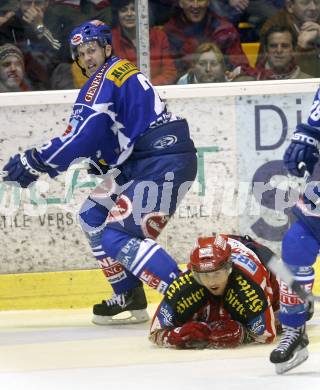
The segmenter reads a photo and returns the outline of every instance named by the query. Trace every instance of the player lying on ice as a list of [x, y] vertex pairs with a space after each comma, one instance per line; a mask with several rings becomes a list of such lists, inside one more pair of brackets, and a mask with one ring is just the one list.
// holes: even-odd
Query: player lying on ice
[[154, 343], [160, 346], [182, 348], [233, 348], [246, 343], [270, 343], [274, 341], [278, 329], [277, 314], [279, 307], [279, 286], [275, 276], [269, 273], [262, 263], [265, 253], [271, 253], [269, 249], [256, 243], [247, 236], [220, 235], [199, 238], [195, 247], [191, 253], [187, 271], [182, 274], [172, 282], [158, 308], [152, 321], [149, 339]]

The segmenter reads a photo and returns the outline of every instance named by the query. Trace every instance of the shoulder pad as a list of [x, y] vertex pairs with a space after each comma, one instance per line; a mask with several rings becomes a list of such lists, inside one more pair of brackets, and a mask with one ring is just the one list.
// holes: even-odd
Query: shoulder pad
[[226, 310], [230, 313], [232, 318], [242, 323], [246, 323], [250, 320], [256, 317], [265, 311], [268, 305], [268, 300], [261, 286], [252, 279], [247, 276], [244, 272], [237, 268], [234, 268], [229, 278], [225, 294], [223, 299]]
[[106, 74], [106, 79], [108, 79], [112, 81], [117, 85], [115, 86], [121, 87], [128, 78], [134, 74], [139, 73], [140, 73], [140, 70], [132, 63], [127, 60], [119, 60], [112, 65]]
[[164, 301], [172, 308], [174, 315], [176, 319], [179, 323], [183, 323], [190, 319], [208, 300], [208, 295], [209, 293], [207, 289], [196, 282], [191, 272], [187, 271], [175, 279], [170, 285], [167, 290], [165, 294]]

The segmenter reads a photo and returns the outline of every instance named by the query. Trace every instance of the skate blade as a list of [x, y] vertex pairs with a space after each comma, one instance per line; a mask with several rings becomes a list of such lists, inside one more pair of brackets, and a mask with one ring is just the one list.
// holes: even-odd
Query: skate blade
[[306, 347], [297, 351], [291, 359], [283, 363], [276, 363], [275, 365], [276, 373], [280, 375], [298, 366], [304, 362], [308, 357], [308, 351]]
[[141, 323], [149, 321], [150, 318], [147, 311], [145, 310], [133, 310], [129, 311], [126, 311], [114, 316], [105, 316], [93, 315], [92, 322], [97, 325], [121, 325], [130, 324]]

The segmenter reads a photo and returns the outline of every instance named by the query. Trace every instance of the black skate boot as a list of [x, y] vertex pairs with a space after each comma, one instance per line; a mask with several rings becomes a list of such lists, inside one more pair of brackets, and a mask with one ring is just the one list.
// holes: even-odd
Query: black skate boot
[[[100, 304], [95, 304], [93, 307], [93, 317], [92, 322], [99, 325], [119, 324], [138, 323], [149, 321], [149, 316], [146, 310], [147, 306], [147, 302], [143, 286], [139, 286], [122, 294], [113, 294], [111, 298], [107, 300], [103, 300]], [[129, 312], [130, 315], [125, 317], [119, 313]]]
[[305, 361], [308, 357], [308, 353], [307, 346], [309, 343], [308, 337], [305, 330], [305, 326], [295, 328], [284, 326], [280, 341], [278, 346], [271, 352], [270, 357], [270, 361], [275, 364], [276, 372], [278, 374], [282, 374], [296, 367]]

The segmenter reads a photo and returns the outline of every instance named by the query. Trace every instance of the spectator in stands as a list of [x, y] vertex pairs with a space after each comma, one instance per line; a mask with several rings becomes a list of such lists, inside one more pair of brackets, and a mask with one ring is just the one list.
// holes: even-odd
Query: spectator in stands
[[26, 91], [30, 90], [30, 85], [25, 76], [24, 60], [22, 52], [15, 45], [9, 44], [5, 44], [0, 47], [0, 92], [13, 92]]
[[14, 15], [18, 0], [1, 0], [0, 9], [0, 27], [10, 19]]
[[[320, 77], [320, 60], [319, 56], [320, 52], [320, 0], [286, 0], [285, 9], [267, 20], [262, 27], [260, 34], [261, 34], [261, 40], [264, 40], [264, 36], [269, 29], [275, 25], [285, 25], [294, 31], [297, 40], [296, 57], [297, 63], [300, 67], [302, 71], [314, 77]], [[258, 61], [263, 53], [260, 52]]]
[[109, 25], [110, 25], [111, 21], [111, 9], [109, 0], [51, 0], [50, 9], [51, 11], [65, 20], [72, 26], [75, 26], [80, 24], [87, 20], [99, 19]]
[[246, 73], [250, 74], [251, 69], [247, 59], [241, 47], [239, 34], [235, 27], [225, 19], [220, 17], [209, 10], [209, 0], [179, 0], [179, 6], [175, 14], [164, 26], [165, 31], [167, 32], [172, 51], [175, 57], [178, 70], [178, 74], [180, 77], [190, 68], [191, 56], [202, 42], [213, 42], [220, 48], [225, 58], [227, 70], [231, 70], [241, 65], [242, 73]]
[[[136, 20], [134, 0], [117, 0], [112, 2], [114, 21], [115, 26], [112, 30], [114, 54], [122, 58], [125, 58], [134, 63], [137, 63], [136, 40]], [[150, 27], [150, 56], [151, 80], [154, 85], [174, 84], [176, 82], [177, 76], [175, 64], [171, 53], [167, 36], [163, 30], [157, 27]]]
[[281, 9], [284, 7], [284, 0], [211, 0], [210, 7], [216, 14], [227, 19], [236, 26], [238, 26], [239, 22], [247, 22], [253, 26], [254, 32], [251, 37], [254, 41], [259, 40], [259, 30], [266, 19], [271, 17]]
[[49, 4], [49, 0], [18, 0], [18, 8], [13, 16], [0, 26], [0, 44], [9, 43], [15, 44], [20, 48], [24, 55], [26, 66], [26, 72], [33, 85], [34, 89], [47, 89], [50, 75], [59, 60], [59, 51], [61, 44], [58, 37], [59, 33], [59, 21], [50, 19], [50, 13], [48, 9]]
[[179, 1], [175, 0], [149, 0], [149, 5], [151, 13], [150, 24], [153, 25], [157, 25], [161, 26], [167, 22], [171, 17], [173, 12], [174, 7], [177, 3]]
[[254, 80], [254, 78], [249, 76], [242, 76], [240, 67], [237, 67], [232, 73], [226, 70], [224, 59], [222, 52], [216, 44], [210, 42], [206, 42], [201, 44], [192, 56], [192, 65], [189, 71], [178, 80], [177, 84], [213, 83], [229, 81], [233, 81]]
[[260, 69], [257, 79], [299, 79], [310, 78], [311, 76], [301, 71], [295, 60], [295, 50], [297, 42], [294, 31], [290, 30], [290, 28], [286, 26], [272, 26], [264, 35], [261, 44], [264, 55], [260, 55], [259, 62], [256, 69]]

